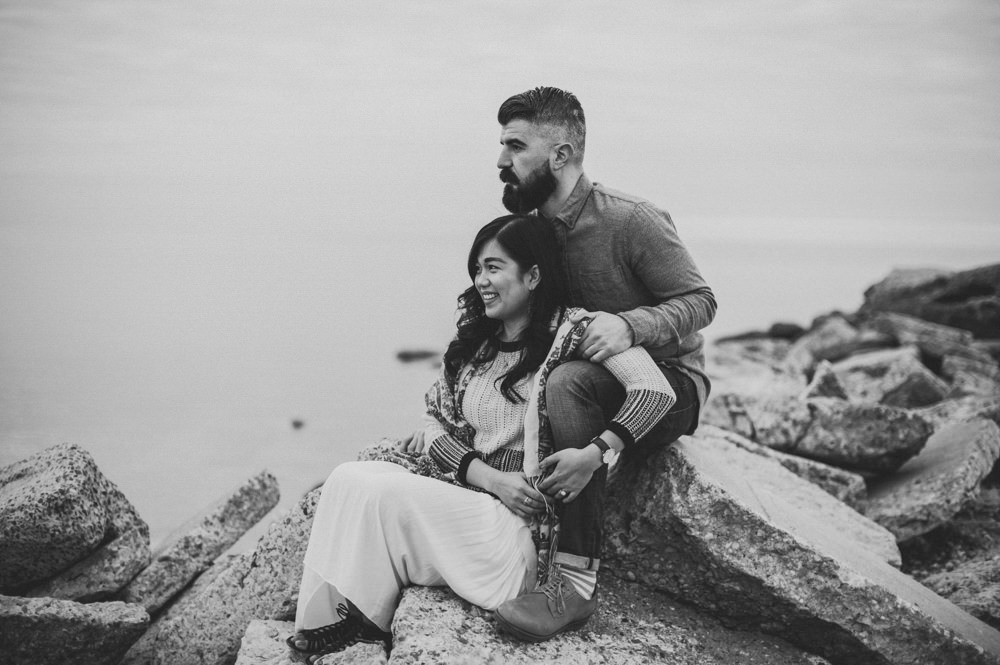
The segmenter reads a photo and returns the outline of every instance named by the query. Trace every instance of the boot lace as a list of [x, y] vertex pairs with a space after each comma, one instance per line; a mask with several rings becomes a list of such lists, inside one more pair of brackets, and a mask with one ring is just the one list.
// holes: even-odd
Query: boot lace
[[558, 614], [563, 614], [566, 608], [564, 594], [564, 579], [559, 565], [555, 564], [547, 581], [539, 590], [555, 603], [555, 607]]

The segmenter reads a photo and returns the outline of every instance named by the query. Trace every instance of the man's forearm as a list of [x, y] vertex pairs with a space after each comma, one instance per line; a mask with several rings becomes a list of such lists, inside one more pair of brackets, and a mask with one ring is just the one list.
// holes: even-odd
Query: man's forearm
[[644, 306], [617, 314], [628, 323], [633, 333], [634, 345], [648, 347], [660, 347], [675, 343], [708, 326], [714, 318], [717, 306], [713, 292], [707, 286], [691, 292], [673, 297], [655, 306]]

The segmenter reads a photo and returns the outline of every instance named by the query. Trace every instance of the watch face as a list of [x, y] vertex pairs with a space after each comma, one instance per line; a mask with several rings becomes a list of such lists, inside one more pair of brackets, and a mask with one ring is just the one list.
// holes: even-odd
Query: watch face
[[618, 452], [610, 448], [604, 452], [603, 457], [603, 462], [610, 466], [617, 460], [618, 456]]

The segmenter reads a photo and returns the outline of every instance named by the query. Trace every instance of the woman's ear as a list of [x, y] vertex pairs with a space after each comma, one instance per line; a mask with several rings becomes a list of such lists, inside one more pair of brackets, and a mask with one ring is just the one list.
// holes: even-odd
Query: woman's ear
[[531, 267], [527, 273], [527, 285], [529, 290], [533, 290], [537, 287], [541, 280], [540, 271], [537, 264]]

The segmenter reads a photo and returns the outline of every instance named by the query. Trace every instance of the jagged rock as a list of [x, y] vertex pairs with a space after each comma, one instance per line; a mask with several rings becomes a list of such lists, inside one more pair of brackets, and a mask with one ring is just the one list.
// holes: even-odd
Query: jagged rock
[[897, 469], [908, 459], [917, 454], [924, 445], [932, 430], [931, 425], [920, 416], [910, 411], [884, 405], [862, 404], [829, 398], [815, 398], [807, 401], [811, 417], [810, 425], [803, 436], [789, 452], [844, 468], [874, 473], [888, 473]]
[[701, 422], [735, 432], [755, 442], [779, 450], [847, 469], [878, 474], [892, 472], [921, 449], [931, 432], [931, 423], [915, 412], [885, 405], [858, 403], [832, 398], [802, 399], [798, 396], [772, 395], [765, 392], [756, 396], [727, 394], [716, 395], [709, 401]]
[[1000, 628], [1000, 554], [989, 557], [970, 561], [958, 565], [952, 570], [930, 575], [922, 581], [924, 585], [976, 617], [996, 628]]
[[128, 648], [145, 630], [150, 618], [142, 607], [119, 602], [81, 604], [74, 601], [45, 598], [29, 598], [0, 596], [0, 649], [5, 665], [51, 665], [70, 663], [77, 665], [115, 665]]
[[973, 343], [973, 336], [971, 332], [926, 321], [906, 315], [889, 313], [877, 313], [865, 324], [878, 331], [891, 336], [901, 345], [916, 345], [925, 357], [925, 363], [938, 362], [946, 356], [951, 355], [989, 362], [993, 359], [978, 346]]
[[[0, 589], [29, 595], [88, 601], [105, 598], [118, 591], [149, 562], [149, 528], [117, 487], [100, 472], [89, 453], [78, 445], [60, 444], [0, 470]], [[47, 578], [39, 587], [24, 590]]]
[[799, 337], [790, 348], [787, 354], [787, 362], [800, 368], [804, 371], [809, 371], [821, 360], [830, 360], [838, 357], [858, 339], [859, 330], [842, 316], [834, 314], [820, 320], [808, 331]]
[[1000, 455], [1000, 427], [990, 420], [980, 419], [946, 426], [934, 433], [921, 453], [907, 462], [893, 475], [873, 481], [869, 487], [869, 501], [866, 514], [874, 520], [894, 533], [900, 542], [930, 531], [955, 515], [978, 494], [981, 481], [989, 474]]
[[197, 577], [192, 584], [173, 600], [152, 622], [142, 637], [133, 644], [121, 661], [119, 665], [153, 665], [156, 659], [156, 639], [161, 627], [166, 624], [174, 617], [183, 615], [186, 607], [195, 599], [218, 577], [224, 572], [238, 559], [240, 555], [228, 554], [217, 559], [208, 570]]
[[211, 506], [185, 528], [183, 533], [159, 551], [151, 563], [122, 591], [121, 600], [142, 605], [154, 615], [177, 593], [183, 589], [196, 577], [210, 567], [215, 559], [222, 554], [276, 505], [279, 499], [277, 480], [270, 473], [263, 471]]
[[[836, 664], [935, 663], [1000, 664], [1000, 633], [919, 585], [809, 512], [787, 504], [787, 495], [763, 491], [732, 465], [765, 465], [767, 461], [733, 447], [721, 454], [705, 442], [686, 437], [649, 459], [646, 468], [619, 475], [609, 487], [609, 511], [613, 520], [608, 556], [614, 563], [635, 571], [640, 581], [676, 595], [736, 625], [758, 627], [823, 655]], [[810, 487], [773, 462], [769, 474], [785, 474]]]
[[951, 382], [951, 386], [948, 396], [953, 398], [971, 395], [996, 396], [1000, 398], [1000, 366], [993, 360], [975, 359], [952, 355], [946, 355], [942, 361], [941, 374]]
[[[799, 456], [787, 454], [771, 448], [757, 444], [735, 433], [710, 425], [701, 425], [697, 432], [697, 439], [720, 439], [753, 453], [776, 461], [796, 475], [816, 485], [835, 498], [841, 501], [860, 513], [864, 513], [867, 497], [867, 488], [863, 477], [845, 470]], [[898, 553], [894, 547], [889, 552], [894, 553], [889, 562], [899, 566]]]
[[712, 395], [702, 413], [701, 422], [735, 432], [748, 439], [782, 451], [792, 451], [806, 433], [812, 421], [812, 415], [807, 402], [795, 394], [788, 393], [775, 395], [770, 394], [763, 385], [759, 391], [740, 394], [720, 392]]
[[707, 367], [713, 382], [713, 391], [742, 393], [751, 392], [765, 386], [770, 390], [786, 390], [794, 393], [807, 383], [804, 374], [784, 362], [789, 345], [787, 341], [768, 338], [756, 338], [739, 341], [719, 342], [707, 348], [706, 359]]
[[184, 607], [160, 624], [153, 645], [155, 665], [199, 665], [231, 663], [238, 652], [241, 638], [252, 619], [288, 619], [294, 617], [297, 594], [303, 568], [303, 560], [320, 491], [314, 489], [278, 521], [272, 524], [253, 550], [238, 557], [194, 597], [184, 599]]
[[866, 302], [862, 307], [863, 312], [869, 310], [895, 311], [886, 305], [891, 305], [893, 301], [903, 298], [911, 298], [916, 294], [941, 285], [955, 272], [936, 268], [898, 268], [893, 270], [879, 282], [869, 287], [865, 293]]
[[895, 271], [882, 281], [866, 290], [864, 303], [858, 314], [883, 311], [910, 315], [925, 320], [969, 331], [978, 337], [996, 337], [1000, 328], [1000, 263], [953, 273], [929, 270]]
[[[285, 639], [294, 632], [294, 621], [252, 620], [243, 637], [235, 665], [299, 665], [303, 660], [292, 655]], [[385, 665], [388, 661], [386, 651], [382, 645], [361, 643], [350, 647], [341, 652], [324, 656], [321, 665]]]
[[851, 399], [906, 408], [916, 408], [939, 402], [949, 393], [949, 386], [921, 363], [917, 346], [906, 346], [899, 348], [862, 353], [841, 361], [831, 367]]
[[991, 339], [982, 339], [976, 341], [975, 345], [979, 350], [993, 358], [996, 362], [1000, 363], [1000, 338], [993, 338]]
[[674, 665], [820, 665], [827, 661], [803, 653], [778, 640], [753, 633], [724, 629], [705, 617], [693, 617], [690, 611], [662, 595], [600, 575], [601, 598], [597, 612], [582, 629], [561, 634], [546, 642], [535, 644], [524, 643], [508, 637], [495, 626], [491, 616], [470, 606], [446, 588], [411, 587], [405, 590], [393, 622], [395, 639], [390, 661], [394, 665], [535, 665], [541, 663], [559, 665], [620, 665], [669, 663]]
[[786, 365], [796, 368], [808, 375], [819, 362], [825, 360], [834, 362], [859, 352], [889, 347], [896, 345], [895, 340], [889, 335], [866, 327], [858, 328], [847, 320], [842, 314], [834, 313], [817, 319], [809, 331], [797, 339], [788, 351], [785, 360]]
[[815, 369], [814, 374], [803, 395], [803, 399], [807, 399], [813, 397], [828, 397], [848, 400], [848, 395], [844, 387], [835, 373], [832, 368], [832, 364], [826, 360], [821, 360]]
[[1000, 395], [994, 396], [980, 396], [976, 395], [946, 400], [938, 404], [915, 411], [937, 429], [951, 422], [972, 420], [978, 418], [987, 418], [1000, 424]]
[[[779, 461], [749, 450], [740, 445], [739, 439], [716, 428], [701, 427], [695, 435], [684, 439], [690, 445], [697, 446], [702, 457], [712, 459], [718, 473], [737, 482], [755, 495], [781, 501], [783, 506], [811, 516], [827, 528], [837, 532], [839, 537], [869, 551], [882, 560], [897, 568], [900, 564], [900, 553], [894, 536], [883, 527], [849, 507], [812, 483], [785, 469]], [[622, 532], [611, 529], [607, 540], [620, 543], [624, 542]], [[756, 453], [747, 457], [746, 452]]]

